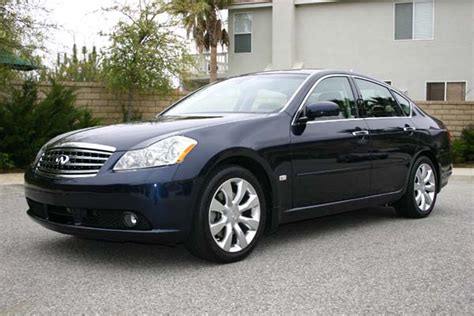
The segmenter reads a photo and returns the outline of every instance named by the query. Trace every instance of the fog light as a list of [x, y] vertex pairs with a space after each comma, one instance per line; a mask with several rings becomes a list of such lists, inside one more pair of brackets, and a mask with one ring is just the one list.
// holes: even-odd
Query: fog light
[[123, 215], [123, 221], [124, 225], [130, 228], [135, 227], [138, 222], [138, 218], [136, 214], [132, 212], [124, 212]]

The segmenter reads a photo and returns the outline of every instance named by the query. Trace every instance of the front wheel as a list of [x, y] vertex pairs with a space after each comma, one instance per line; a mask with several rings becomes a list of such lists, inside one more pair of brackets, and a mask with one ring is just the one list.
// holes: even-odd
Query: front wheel
[[255, 247], [263, 232], [266, 212], [264, 194], [258, 181], [250, 171], [237, 166], [227, 166], [215, 172], [204, 191], [196, 216], [192, 233], [186, 245], [192, 253], [204, 259], [224, 263], [239, 261], [247, 256]]
[[437, 174], [433, 164], [429, 158], [425, 157], [420, 157], [416, 161], [410, 174], [409, 182], [405, 194], [400, 201], [397, 202], [395, 206], [398, 213], [403, 216], [413, 218], [420, 218], [428, 216], [434, 208], [437, 196]]

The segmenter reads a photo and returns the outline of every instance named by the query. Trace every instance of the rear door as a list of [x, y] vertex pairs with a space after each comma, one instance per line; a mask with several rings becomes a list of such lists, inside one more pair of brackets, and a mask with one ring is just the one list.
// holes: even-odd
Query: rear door
[[362, 78], [354, 78], [358, 90], [361, 107], [361, 114], [366, 120], [369, 130], [371, 138], [371, 158], [372, 162], [371, 183], [370, 193], [375, 194], [394, 192], [403, 189], [409, 172], [412, 159], [416, 151], [417, 143], [416, 133], [414, 131], [414, 125], [411, 119], [409, 111], [406, 111], [406, 107], [400, 106], [392, 92], [386, 87], [373, 81]]
[[347, 76], [331, 76], [318, 82], [306, 98], [299, 112], [304, 111], [304, 105], [322, 101], [330, 101], [339, 105], [340, 114], [332, 117], [322, 117], [303, 124], [293, 123], [291, 136], [292, 148], [293, 194], [293, 206], [297, 208], [311, 206], [365, 196], [369, 191], [370, 171], [369, 148], [370, 138], [365, 120], [358, 117], [358, 111], [356, 105], [355, 90]]

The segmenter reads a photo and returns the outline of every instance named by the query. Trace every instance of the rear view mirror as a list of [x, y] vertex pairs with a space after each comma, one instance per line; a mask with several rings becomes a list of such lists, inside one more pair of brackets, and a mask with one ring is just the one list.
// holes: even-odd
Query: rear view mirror
[[335, 103], [330, 101], [321, 101], [323, 102], [312, 103], [314, 104], [309, 104], [305, 106], [305, 112], [307, 119], [313, 119], [321, 117], [332, 116], [337, 116], [340, 114], [340, 110], [339, 106]]

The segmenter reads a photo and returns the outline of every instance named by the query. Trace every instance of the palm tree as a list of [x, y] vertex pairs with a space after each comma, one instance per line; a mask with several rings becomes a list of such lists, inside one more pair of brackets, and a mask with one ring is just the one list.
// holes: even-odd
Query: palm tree
[[229, 46], [229, 37], [227, 31], [223, 26], [223, 22], [220, 15], [220, 11], [233, 2], [232, 0], [172, 0], [170, 3], [170, 12], [175, 15], [181, 18], [182, 22], [187, 30], [188, 36], [192, 34], [192, 36], [196, 44], [197, 49], [201, 53], [205, 50], [210, 52], [210, 82], [217, 80], [217, 44]]

